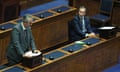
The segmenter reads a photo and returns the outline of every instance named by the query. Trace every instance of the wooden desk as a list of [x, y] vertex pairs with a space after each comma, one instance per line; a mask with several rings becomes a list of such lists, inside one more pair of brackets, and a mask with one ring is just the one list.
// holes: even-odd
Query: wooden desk
[[[74, 49], [79, 48], [79, 49], [71, 53], [65, 50], [65, 48], [71, 47], [69, 46], [75, 45], [75, 43], [72, 43], [63, 47], [57, 49], [52, 51], [45, 54], [44, 53], [44, 58], [43, 58], [46, 62], [43, 64], [34, 68], [29, 68], [25, 67], [20, 64], [18, 64], [2, 70], [0, 71], [3, 71], [16, 67], [16, 66], [20, 68], [20, 70], [23, 70], [23, 68], [28, 72], [102, 72], [100, 71], [107, 67], [111, 66], [117, 63], [118, 63], [118, 58], [120, 51], [120, 44], [119, 46], [120, 41], [120, 37], [118, 37], [108, 40], [100, 39], [100, 40], [95, 38], [91, 39], [89, 38], [81, 41], [87, 42], [88, 41], [92, 43], [93, 42], [95, 43], [91, 45], [90, 46], [85, 44], [86, 45], [82, 45], [84, 47], [80, 47], [82, 46], [79, 44], [76, 45], [80, 45], [81, 46], [75, 46], [74, 47]], [[59, 52], [55, 54], [52, 54], [53, 55], [55, 59], [53, 60], [49, 60], [49, 58], [47, 58], [47, 55], [52, 55], [50, 54], [52, 53], [56, 53], [54, 52]], [[60, 56], [61, 54], [61, 57], [55, 58], [55, 56]]]
[[[76, 12], [76, 8], [64, 6], [59, 6], [61, 7], [58, 7], [51, 9], [47, 11], [40, 12], [33, 15], [32, 16], [34, 20], [32, 27], [33, 34], [37, 48], [40, 50], [43, 50], [56, 45], [64, 42], [68, 40], [68, 21], [72, 19]], [[11, 29], [6, 29], [8, 30], [0, 30], [0, 54], [1, 52], [0, 57], [0, 63], [2, 63], [2, 62], [5, 58], [6, 49], [9, 43], [10, 35], [10, 33]], [[21, 18], [19, 18], [14, 20], [13, 20], [6, 23], [2, 23], [5, 24], [13, 22], [12, 23], [12, 24], [16, 24], [21, 21]], [[60, 13], [59, 13], [54, 10], [58, 9], [61, 8], [62, 8], [61, 11], [62, 9], [64, 10]], [[46, 18], [41, 18], [39, 17], [42, 13], [45, 17]]]
[[20, 2], [21, 10], [27, 9], [31, 7], [36, 6], [42, 4], [47, 3], [51, 1], [55, 1], [53, 0], [21, 0]]
[[7, 21], [12, 20], [18, 18], [19, 14], [20, 14], [20, 10], [19, 3], [21, 1], [17, 0], [0, 0], [0, 23], [7, 22]]

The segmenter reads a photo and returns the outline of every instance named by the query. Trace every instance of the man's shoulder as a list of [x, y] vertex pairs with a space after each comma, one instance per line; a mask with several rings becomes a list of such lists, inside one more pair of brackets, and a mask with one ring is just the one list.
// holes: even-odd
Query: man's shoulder
[[13, 30], [19, 30], [21, 25], [19, 22], [18, 24], [16, 24], [13, 28]]
[[89, 19], [89, 16], [85, 16], [86, 19]]
[[79, 15], [75, 15], [73, 19], [74, 20], [79, 20]]

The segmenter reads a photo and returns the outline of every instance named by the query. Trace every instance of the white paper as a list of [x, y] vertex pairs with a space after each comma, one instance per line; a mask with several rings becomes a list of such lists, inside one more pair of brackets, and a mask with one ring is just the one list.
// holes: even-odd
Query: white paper
[[84, 44], [84, 42], [80, 41], [75, 41], [75, 44]]
[[98, 29], [112, 29], [116, 27], [114, 27], [101, 27]]
[[37, 56], [41, 54], [41, 52], [35, 53], [31, 52], [33, 51], [29, 51], [25, 53], [24, 56], [27, 56], [25, 57], [29, 56], [33, 57], [31, 56]]

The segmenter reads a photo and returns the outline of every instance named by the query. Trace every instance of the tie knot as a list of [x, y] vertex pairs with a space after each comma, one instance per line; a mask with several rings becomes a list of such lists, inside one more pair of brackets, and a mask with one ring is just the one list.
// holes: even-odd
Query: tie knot
[[27, 29], [23, 30], [26, 31], [27, 31]]

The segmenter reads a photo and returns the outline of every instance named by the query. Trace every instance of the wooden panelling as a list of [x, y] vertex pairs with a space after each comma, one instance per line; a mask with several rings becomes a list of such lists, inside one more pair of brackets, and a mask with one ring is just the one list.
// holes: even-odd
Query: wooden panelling
[[[87, 45], [83, 48], [75, 52], [71, 53], [67, 53], [61, 50], [63, 49], [61, 48], [65, 48], [63, 47], [59, 48], [53, 51], [47, 53], [45, 54], [51, 53], [55, 51], [59, 51], [58, 50], [64, 53], [65, 53], [65, 56], [62, 57], [58, 59], [54, 60], [46, 61], [48, 62], [44, 64], [36, 67], [34, 68], [29, 68], [25, 67], [20, 64], [14, 66], [19, 66], [23, 68], [27, 71], [32, 72], [100, 72], [107, 67], [111, 66], [117, 63], [118, 63], [119, 54], [120, 50], [120, 44], [119, 46], [120, 41], [120, 37], [116, 37], [108, 40], [101, 39], [101, 41], [96, 44], [90, 45], [92, 46], [87, 46]], [[72, 43], [66, 46], [65, 47], [69, 46], [75, 43]]]
[[112, 23], [117, 26], [120, 26], [120, 6], [114, 6], [113, 11], [112, 18], [113, 16], [112, 20]]
[[[64, 42], [68, 41], [68, 21], [72, 19], [76, 12], [76, 8], [70, 7], [70, 9], [61, 13], [59, 13], [52, 11], [53, 13], [53, 15], [49, 17], [43, 18], [43, 19], [33, 15], [31, 16], [36, 19], [33, 23], [32, 27], [32, 31], [35, 41], [37, 49], [41, 50], [45, 50], [46, 49], [57, 45]], [[0, 30], [0, 47], [1, 45], [0, 50], [1, 51], [0, 54], [1, 52], [0, 57], [0, 63], [2, 63], [5, 59], [6, 55], [5, 57], [6, 49], [10, 41], [10, 37], [11, 29], [9, 31], [9, 29], [7, 30]], [[13, 23], [13, 24], [17, 24], [16, 21], [22, 19], [20, 18], [17, 19], [9, 21]]]
[[[69, 5], [74, 7], [78, 8], [82, 5], [86, 6], [87, 10], [87, 15], [90, 16], [94, 15], [99, 13], [100, 5], [100, 0], [69, 0]], [[115, 26], [120, 26], [120, 20], [119, 22], [120, 16], [120, 5], [119, 0], [118, 2], [114, 2], [114, 4], [112, 16], [112, 24], [117, 25]], [[118, 0], [116, 0], [116, 1], [117, 1]]]
[[4, 0], [6, 1], [2, 0], [0, 2], [0, 23], [5, 22], [6, 22], [13, 19], [18, 18], [20, 12], [19, 1], [20, 0]]
[[1, 35], [0, 36], [0, 47], [1, 45], [0, 49], [1, 53], [0, 51], [0, 64], [3, 62], [1, 61], [6, 59], [6, 49], [8, 46], [10, 39], [10, 32], [6, 32], [8, 33], [5, 33]]
[[41, 4], [47, 3], [51, 1], [55, 1], [53, 0], [21, 0], [20, 2], [21, 10], [27, 9]]
[[[120, 47], [119, 43], [120, 41], [120, 37], [116, 37], [116, 38], [111, 39], [102, 43], [96, 44], [98, 45], [87, 47], [89, 48], [83, 51], [78, 52], [80, 51], [77, 52], [79, 53], [70, 54], [68, 57], [62, 58], [59, 60], [54, 62], [54, 61], [51, 63], [47, 65], [40, 68], [35, 69], [34, 71], [34, 68], [32, 72], [40, 72], [38, 71], [44, 72], [48, 72], [46, 71], [53, 72], [99, 72], [105, 68], [113, 65], [117, 63], [118, 63], [119, 53], [120, 48], [118, 47]], [[115, 44], [112, 43], [114, 42]]]
[[43, 50], [47, 48], [52, 47], [58, 44], [68, 41], [68, 21], [72, 19], [76, 12], [76, 10], [72, 11], [58, 15], [59, 16], [54, 16], [48, 19], [39, 21], [39, 22], [34, 23], [32, 27], [33, 33], [36, 43], [38, 49]]

